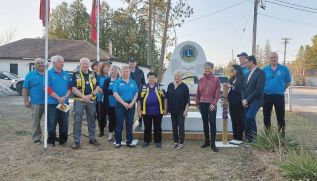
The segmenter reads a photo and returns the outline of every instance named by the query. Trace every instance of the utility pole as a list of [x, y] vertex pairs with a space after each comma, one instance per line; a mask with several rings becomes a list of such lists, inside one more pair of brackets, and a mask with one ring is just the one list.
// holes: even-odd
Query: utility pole
[[254, 0], [254, 12], [253, 27], [253, 33], [252, 48], [252, 55], [255, 55], [256, 53], [256, 40], [257, 26], [257, 22], [258, 8], [259, 0]]
[[285, 65], [286, 61], [286, 49], [287, 45], [289, 42], [290, 38], [282, 38], [284, 46], [284, 58], [283, 65]]

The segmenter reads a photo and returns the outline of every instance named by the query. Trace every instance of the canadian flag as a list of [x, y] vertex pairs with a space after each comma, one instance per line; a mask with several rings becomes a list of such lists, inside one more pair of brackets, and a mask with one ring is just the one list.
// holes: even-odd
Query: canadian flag
[[41, 0], [40, 3], [40, 13], [39, 17], [41, 21], [42, 20], [43, 27], [45, 27], [46, 11], [46, 2], [48, 2], [48, 18], [49, 20], [50, 10], [50, 0]]
[[96, 29], [97, 17], [96, 19], [98, 4], [99, 6], [99, 13], [100, 11], [100, 0], [98, 0], [98, 2], [95, 0], [93, 0], [92, 4], [92, 8], [90, 20], [90, 29], [91, 27], [90, 36], [91, 40], [95, 43], [97, 42], [97, 27]]

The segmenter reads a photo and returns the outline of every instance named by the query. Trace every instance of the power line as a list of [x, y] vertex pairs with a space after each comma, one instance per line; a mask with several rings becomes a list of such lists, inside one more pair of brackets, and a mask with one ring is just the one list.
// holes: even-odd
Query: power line
[[313, 13], [317, 13], [316, 11], [312, 11], [299, 8], [298, 8], [291, 6], [283, 4], [277, 3], [278, 2], [266, 1], [269, 3], [274, 4], [285, 7], [298, 10], [305, 12]]
[[185, 23], [183, 24], [199, 20], [200, 19], [202, 19], [209, 16], [220, 13], [221, 12], [225, 11], [229, 9], [244, 3], [248, 1], [249, 0], [245, 0], [240, 2], [235, 4], [234, 4], [224, 8], [210, 13], [196, 18], [183, 22]]
[[274, 0], [276, 1], [287, 4], [299, 7], [313, 10], [317, 10], [317, 8], [313, 8], [301, 5], [297, 4], [295, 4], [283, 1], [279, 0]]
[[281, 18], [273, 16], [260, 13], [258, 13], [259, 15], [270, 18], [286, 22], [295, 24], [300, 25], [306, 25], [310, 26], [315, 27], [315, 25], [305, 22], [301, 21], [296, 21], [289, 19]]

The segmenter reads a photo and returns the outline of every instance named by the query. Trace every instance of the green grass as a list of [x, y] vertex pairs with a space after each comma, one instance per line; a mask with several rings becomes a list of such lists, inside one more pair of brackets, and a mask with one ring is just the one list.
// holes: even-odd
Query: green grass
[[288, 150], [296, 148], [297, 144], [295, 142], [293, 137], [287, 136], [283, 137], [281, 132], [279, 132], [277, 128], [270, 128], [272, 129], [261, 131], [259, 132], [256, 137], [256, 141], [253, 143], [252, 144], [253, 147], [262, 151], [267, 151], [276, 152], [280, 154], [281, 155], [288, 151]]
[[302, 148], [298, 152], [294, 151], [289, 152], [285, 157], [285, 160], [277, 162], [276, 164], [283, 172], [286, 176], [292, 179], [299, 180], [317, 180], [317, 159], [316, 155], [309, 151]]

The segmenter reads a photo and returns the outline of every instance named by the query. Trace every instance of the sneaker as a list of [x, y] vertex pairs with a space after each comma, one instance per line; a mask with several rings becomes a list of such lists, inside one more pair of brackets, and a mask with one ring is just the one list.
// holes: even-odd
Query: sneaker
[[33, 144], [41, 144], [43, 143], [39, 140], [37, 140], [33, 142], [35, 143]]
[[79, 149], [80, 148], [80, 144], [78, 143], [73, 143], [75, 144], [71, 147], [74, 149]]
[[201, 148], [206, 148], [210, 146], [210, 142], [205, 142], [202, 146], [201, 144]]
[[161, 143], [156, 143], [156, 148], [161, 148]]
[[174, 143], [173, 147], [175, 150], [178, 146], [178, 143]]
[[100, 144], [101, 143], [97, 142], [97, 140], [89, 140], [89, 144], [96, 145], [94, 146], [99, 146]]
[[130, 143], [125, 144], [127, 145], [127, 147], [131, 148], [135, 148], [137, 146]]
[[59, 145], [64, 146], [68, 145], [67, 144], [67, 142], [60, 142]]
[[178, 144], [178, 145], [177, 149], [180, 150], [183, 148], [183, 144]]
[[239, 140], [234, 140], [236, 139], [229, 141], [229, 144], [238, 145], [239, 145], [243, 142]]
[[212, 148], [213, 152], [218, 152], [219, 151], [217, 147], [215, 145], [211, 145], [211, 150]]
[[144, 148], [149, 146], [151, 144], [148, 142], [144, 142], [142, 147]]
[[114, 147], [118, 149], [119, 148], [121, 147], [121, 144], [115, 144], [115, 146]]

